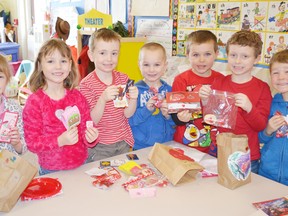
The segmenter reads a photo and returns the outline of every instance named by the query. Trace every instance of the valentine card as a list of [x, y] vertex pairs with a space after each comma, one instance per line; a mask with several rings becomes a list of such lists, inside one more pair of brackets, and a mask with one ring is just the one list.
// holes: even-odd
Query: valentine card
[[80, 124], [81, 120], [81, 117], [80, 112], [77, 106], [75, 104], [73, 107], [69, 106], [64, 109], [66, 110], [58, 109], [60, 110], [56, 110], [55, 114], [60, 121], [61, 119], [61, 121], [64, 125], [67, 130]]
[[128, 102], [126, 96], [126, 87], [125, 85], [121, 85], [117, 88], [119, 89], [119, 93], [115, 98], [113, 101], [114, 105], [114, 107], [119, 108], [124, 108], [128, 106]]
[[127, 79], [129, 80], [127, 81], [126, 85], [121, 85], [117, 88], [119, 88], [119, 93], [115, 98], [113, 101], [114, 105], [114, 107], [119, 108], [123, 108], [128, 107], [127, 93], [129, 93], [129, 87], [134, 85], [134, 80]]
[[0, 131], [0, 142], [10, 142], [10, 136], [8, 135], [12, 127], [15, 127], [17, 123], [18, 117], [18, 113], [6, 111], [2, 116], [1, 120]]
[[264, 212], [269, 216], [287, 215], [288, 213], [288, 198], [286, 197], [280, 197], [275, 199], [258, 202], [253, 203], [253, 204], [257, 209], [261, 209]]

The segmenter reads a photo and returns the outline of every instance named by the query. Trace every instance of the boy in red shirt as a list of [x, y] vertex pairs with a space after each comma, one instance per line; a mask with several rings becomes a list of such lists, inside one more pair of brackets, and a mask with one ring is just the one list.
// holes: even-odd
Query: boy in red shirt
[[251, 72], [254, 66], [260, 59], [263, 42], [258, 34], [254, 32], [242, 30], [242, 31], [237, 32], [228, 40], [226, 48], [228, 60], [228, 66], [231, 70], [232, 74], [222, 78], [216, 79], [212, 86], [202, 86], [199, 92], [203, 105], [204, 104], [212, 89], [235, 93], [235, 104], [238, 108], [235, 130], [223, 128], [218, 128], [219, 132], [231, 132], [235, 134], [246, 134], [248, 137], [248, 143], [251, 153], [251, 169], [253, 173], [258, 173], [260, 154], [260, 147], [258, 137], [258, 132], [262, 131], [266, 126], [268, 119], [272, 97], [268, 84], [252, 76]]
[[[212, 84], [215, 78], [219, 77], [223, 77], [223, 75], [211, 69], [213, 65], [218, 53], [217, 38], [213, 33], [207, 30], [199, 30], [189, 34], [187, 38], [187, 43], [186, 52], [191, 64], [191, 69], [183, 72], [175, 77], [172, 87], [172, 91], [192, 91], [200, 85], [208, 84]], [[174, 140], [176, 141], [210, 154], [216, 156], [213, 150], [213, 139], [210, 132], [214, 133], [210, 126], [203, 124], [202, 113], [197, 113], [191, 114], [187, 109], [176, 114], [172, 114], [172, 118], [176, 124], [176, 131], [174, 135]]]

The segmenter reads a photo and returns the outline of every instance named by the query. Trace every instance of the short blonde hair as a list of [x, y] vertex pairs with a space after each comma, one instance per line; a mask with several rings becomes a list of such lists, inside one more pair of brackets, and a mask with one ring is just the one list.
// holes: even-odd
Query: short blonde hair
[[118, 41], [120, 45], [121, 40], [121, 36], [116, 32], [112, 30], [106, 28], [102, 28], [94, 32], [93, 33], [90, 37], [89, 40], [89, 49], [93, 52], [95, 48], [95, 42], [98, 40], [102, 40], [106, 42], [117, 41]]
[[199, 30], [192, 32], [187, 36], [186, 43], [186, 54], [188, 55], [190, 51], [190, 46], [193, 44], [201, 44], [211, 42], [213, 42], [214, 46], [214, 49], [215, 53], [218, 51], [217, 38], [215, 35], [215, 34], [208, 30]]
[[282, 50], [282, 51], [275, 53], [272, 57], [270, 61], [269, 65], [270, 73], [273, 65], [273, 64], [277, 62], [278, 63], [283, 63], [288, 64], [288, 50]]
[[150, 42], [145, 44], [140, 48], [139, 55], [139, 60], [140, 62], [142, 58], [142, 54], [144, 50], [153, 50], [151, 51], [158, 50], [162, 50], [160, 51], [164, 54], [163, 55], [165, 62], [167, 58], [166, 53], [166, 51], [164, 47], [160, 44], [155, 42]]
[[5, 56], [4, 56], [0, 54], [0, 72], [4, 73], [4, 75], [5, 75], [7, 79], [7, 83], [9, 82], [12, 76], [11, 69], [11, 68]]
[[72, 63], [71, 66], [71, 70], [69, 74], [65, 79], [63, 83], [64, 88], [70, 89], [74, 88], [78, 85], [79, 81], [79, 74], [75, 63], [73, 59], [71, 51], [69, 47], [64, 41], [59, 39], [53, 38], [54, 39], [50, 39], [43, 44], [38, 53], [38, 55], [35, 62], [35, 67], [29, 81], [29, 87], [32, 92], [36, 92], [39, 88], [43, 88], [47, 84], [46, 79], [42, 70], [41, 69], [41, 62], [43, 58], [49, 55], [56, 50], [58, 50], [63, 57], [67, 57]]
[[260, 55], [262, 51], [262, 47], [263, 43], [259, 35], [255, 32], [245, 30], [241, 30], [233, 34], [227, 42], [226, 49], [227, 53], [229, 53], [230, 44], [231, 45], [239, 45], [244, 47], [246, 46], [250, 47], [254, 49], [255, 58], [256, 58]]

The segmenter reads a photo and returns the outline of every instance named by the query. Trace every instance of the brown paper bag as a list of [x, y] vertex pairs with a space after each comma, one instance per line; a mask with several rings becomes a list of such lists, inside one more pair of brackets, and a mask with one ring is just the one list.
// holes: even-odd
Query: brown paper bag
[[245, 135], [237, 135], [230, 133], [221, 133], [217, 135], [218, 157], [218, 183], [230, 189], [234, 189], [241, 186], [251, 182], [251, 166], [250, 151], [248, 145], [248, 137]]
[[19, 198], [21, 194], [25, 189], [33, 178], [37, 172], [37, 168], [33, 166], [28, 162], [24, 159], [12, 153], [7, 150], [2, 150], [0, 153], [0, 211], [7, 212], [11, 210], [14, 206]]
[[196, 176], [198, 172], [204, 169], [202, 166], [189, 157], [185, 155], [180, 151], [171, 147], [161, 144], [156, 143], [153, 147], [150, 153], [148, 158], [155, 167], [174, 185], [190, 181], [195, 180]]

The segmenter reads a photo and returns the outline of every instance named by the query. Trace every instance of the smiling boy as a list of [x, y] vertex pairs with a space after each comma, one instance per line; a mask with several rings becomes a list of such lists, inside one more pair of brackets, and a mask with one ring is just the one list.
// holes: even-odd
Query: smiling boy
[[258, 137], [258, 133], [266, 127], [272, 98], [268, 84], [252, 76], [252, 70], [255, 64], [259, 61], [263, 43], [259, 35], [254, 32], [242, 30], [235, 33], [232, 36], [228, 41], [226, 46], [228, 61], [228, 66], [231, 70], [232, 74], [220, 79], [216, 79], [212, 86], [205, 86], [201, 87], [199, 94], [203, 103], [207, 99], [212, 89], [225, 91], [234, 93], [236, 102], [234, 103], [238, 108], [235, 130], [233, 130], [222, 128], [218, 128], [219, 132], [232, 132], [235, 134], [246, 134], [248, 137], [248, 143], [251, 153], [251, 169], [253, 173], [258, 173], [260, 154], [260, 147]]
[[[186, 54], [192, 68], [183, 72], [175, 77], [172, 87], [172, 91], [192, 91], [197, 88], [197, 89], [202, 85], [211, 85], [217, 77], [223, 77], [222, 74], [211, 69], [213, 65], [218, 53], [217, 38], [213, 33], [207, 30], [198, 30], [189, 34], [186, 41]], [[211, 127], [203, 123], [203, 119], [200, 113], [190, 113], [187, 109], [176, 114], [172, 114], [172, 118], [176, 124], [176, 131], [174, 135], [174, 140], [176, 141], [210, 154], [216, 156], [214, 145], [215, 136], [211, 135], [215, 133]]]
[[150, 42], [141, 47], [139, 55], [139, 67], [144, 78], [135, 84], [139, 91], [139, 95], [137, 103], [137, 108], [135, 114], [128, 120], [132, 129], [135, 141], [134, 149], [136, 150], [152, 146], [157, 142], [162, 143], [172, 140], [175, 131], [174, 127], [175, 125], [168, 112], [167, 104], [165, 98], [166, 92], [171, 92], [171, 86], [161, 79], [167, 68], [167, 60], [165, 48], [159, 43]]
[[115, 107], [113, 101], [119, 94], [119, 87], [126, 84], [128, 80], [128, 76], [115, 70], [118, 63], [118, 59], [120, 50], [120, 42], [121, 36], [117, 33], [109, 29], [103, 28], [93, 33], [90, 37], [88, 55], [91, 61], [94, 62], [95, 70], [86, 76], [80, 83], [80, 90], [81, 92], [87, 100], [89, 105], [92, 119], [99, 130], [99, 143], [94, 148], [90, 148], [88, 162], [94, 161], [124, 153], [127, 153], [134, 144], [134, 141], [131, 129], [129, 125], [128, 120], [134, 113], [136, 109], [136, 105], [138, 94], [138, 89], [134, 86], [128, 87], [129, 91], [128, 106], [124, 108], [119, 108]]

